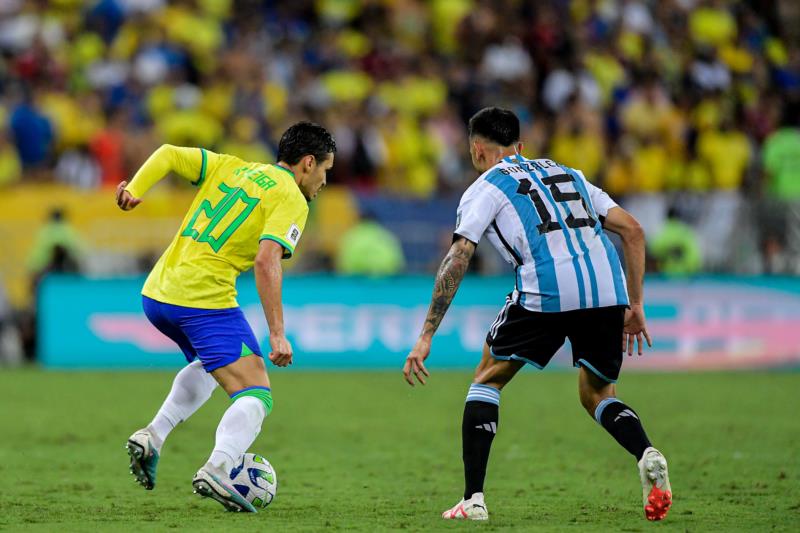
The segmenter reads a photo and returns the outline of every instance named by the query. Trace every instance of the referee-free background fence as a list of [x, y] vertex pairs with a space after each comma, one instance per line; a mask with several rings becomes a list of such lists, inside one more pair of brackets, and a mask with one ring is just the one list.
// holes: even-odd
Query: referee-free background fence
[[[800, 280], [795, 278], [737, 277], [706, 277], [689, 280], [650, 278], [646, 282], [648, 326], [655, 343], [645, 356], [626, 359], [624, 368], [648, 370], [696, 370], [800, 367]], [[316, 275], [286, 277], [284, 293], [286, 329], [295, 351], [294, 369], [399, 369], [416, 338], [427, 309], [433, 279], [425, 275], [377, 279]], [[144, 278], [92, 279], [78, 276], [50, 275], [41, 285], [38, 299], [37, 358], [45, 368], [94, 369], [143, 369], [181, 366], [185, 361], [175, 345], [150, 325], [141, 310], [140, 290]], [[513, 286], [513, 277], [467, 277], [433, 344], [430, 367], [469, 368], [478, 362], [486, 332]], [[239, 283], [239, 301], [265, 352], [269, 352], [266, 327], [252, 276], [244, 276]], [[567, 345], [554, 357], [552, 367], [567, 367], [571, 362]]]

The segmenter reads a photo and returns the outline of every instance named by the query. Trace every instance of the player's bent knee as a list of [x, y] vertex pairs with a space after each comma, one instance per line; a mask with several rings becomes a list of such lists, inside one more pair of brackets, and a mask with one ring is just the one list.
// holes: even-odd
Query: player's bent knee
[[273, 400], [270, 388], [266, 387], [256, 386], [254, 387], [249, 387], [241, 390], [231, 395], [231, 400], [235, 401], [240, 398], [249, 396], [257, 399], [262, 402], [265, 408], [265, 416], [269, 415], [273, 406]]
[[523, 365], [523, 363], [516, 361], [507, 361], [484, 357], [480, 364], [476, 370], [473, 380], [473, 384], [486, 385], [501, 390], [516, 374]]
[[256, 355], [249, 355], [251, 356], [241, 357], [232, 363], [218, 368], [212, 371], [212, 375], [230, 397], [242, 390], [252, 387], [270, 388], [270, 382], [262, 358]]

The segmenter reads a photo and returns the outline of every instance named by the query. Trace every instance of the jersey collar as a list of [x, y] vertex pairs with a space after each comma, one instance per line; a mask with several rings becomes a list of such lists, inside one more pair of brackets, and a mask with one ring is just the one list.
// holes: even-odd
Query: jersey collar
[[291, 170], [276, 164], [270, 164], [273, 166], [285, 172], [286, 172], [292, 176], [292, 178], [295, 178], [295, 175]]

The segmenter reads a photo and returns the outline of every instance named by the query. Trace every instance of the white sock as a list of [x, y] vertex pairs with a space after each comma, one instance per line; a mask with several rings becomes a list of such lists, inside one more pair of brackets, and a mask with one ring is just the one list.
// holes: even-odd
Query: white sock
[[216, 440], [215, 447], [208, 461], [212, 465], [228, 472], [235, 467], [241, 457], [252, 444], [259, 433], [266, 414], [266, 409], [262, 401], [252, 396], [244, 396], [235, 400], [222, 417], [216, 433]]
[[214, 378], [204, 370], [200, 361], [194, 361], [185, 367], [176, 375], [170, 392], [153, 420], [148, 426], [153, 438], [153, 444], [160, 453], [164, 441], [175, 426], [179, 423], [187, 419], [209, 399], [217, 384]]

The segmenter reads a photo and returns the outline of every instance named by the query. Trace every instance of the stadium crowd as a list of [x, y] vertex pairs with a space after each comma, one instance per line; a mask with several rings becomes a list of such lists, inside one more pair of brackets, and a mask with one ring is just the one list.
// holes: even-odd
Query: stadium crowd
[[[800, 20], [790, 3], [723, 0], [551, 0], [294, 0], [290, 2], [243, 0], [33, 0], [0, 2], [0, 188], [52, 180], [87, 189], [112, 186], [129, 176], [159, 143], [202, 146], [251, 160], [273, 161], [277, 137], [289, 123], [308, 117], [332, 129], [340, 151], [329, 183], [340, 185], [354, 199], [338, 203], [333, 215], [358, 223], [360, 210], [368, 214], [358, 245], [387, 241], [378, 220], [391, 228], [392, 207], [416, 202], [429, 207], [416, 213], [452, 212], [453, 201], [473, 178], [465, 135], [465, 120], [484, 105], [511, 107], [524, 121], [525, 155], [549, 157], [582, 170], [640, 219], [651, 241], [652, 268], [676, 274], [716, 271], [800, 273], [800, 236], [789, 229], [800, 227], [800, 48], [785, 31]], [[431, 264], [430, 259], [405, 261], [394, 244], [384, 273]], [[307, 263], [305, 268], [329, 268], [354, 263], [332, 257]], [[413, 236], [395, 231], [406, 254], [413, 253]]]

